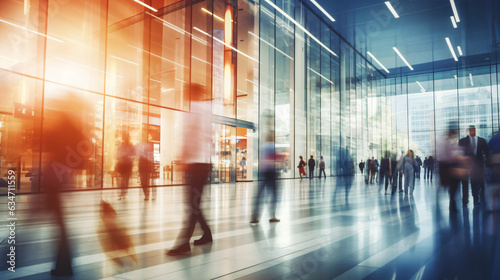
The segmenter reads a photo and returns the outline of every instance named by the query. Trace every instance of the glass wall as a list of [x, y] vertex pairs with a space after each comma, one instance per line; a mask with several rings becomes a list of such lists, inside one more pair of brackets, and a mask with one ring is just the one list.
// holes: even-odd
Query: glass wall
[[156, 186], [182, 184], [182, 119], [191, 111], [189, 85], [198, 84], [211, 95], [213, 122], [211, 129], [211, 183], [224, 183], [259, 179], [260, 151], [264, 144], [273, 144], [278, 155], [275, 164], [281, 178], [298, 178], [298, 157], [325, 159], [327, 176], [350, 175], [360, 160], [373, 157], [380, 159], [388, 153], [399, 156], [410, 148], [422, 157], [435, 154], [435, 141], [452, 123], [460, 127], [460, 136], [466, 135], [468, 125], [476, 125], [478, 135], [490, 139], [500, 128], [498, 81], [500, 77], [498, 62], [490, 65], [387, 78], [364, 55], [366, 46], [356, 49], [342, 38], [307, 2], [292, 0], [231, 1], [213, 0], [189, 1], [148, 1], [157, 12], [131, 1], [105, 0], [80, 1], [32, 0], [26, 7], [22, 1], [0, 1], [0, 32], [6, 40], [0, 42], [0, 145], [0, 194], [6, 191], [5, 177], [9, 169], [18, 170], [18, 191], [27, 193], [40, 191], [41, 163], [49, 157], [52, 119], [62, 112], [74, 118], [74, 126], [85, 130], [77, 135], [86, 143], [84, 154], [85, 167], [79, 168], [66, 186], [70, 189], [118, 188], [116, 166], [119, 147], [128, 141], [136, 149], [131, 155], [133, 166], [129, 186], [138, 186], [138, 154], [145, 150], [150, 152], [150, 184]]

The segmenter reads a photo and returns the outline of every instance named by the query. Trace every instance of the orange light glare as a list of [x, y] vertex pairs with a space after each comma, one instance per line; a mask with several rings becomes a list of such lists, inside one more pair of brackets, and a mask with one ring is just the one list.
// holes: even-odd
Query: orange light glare
[[21, 26], [4, 20], [0, 19], [0, 22], [2, 22], [18, 28], [20, 28], [27, 31], [43, 36], [49, 39], [57, 41], [61, 43], [63, 43], [64, 42], [60, 40], [55, 38], [41, 33], [27, 28]]
[[230, 6], [228, 6], [226, 7], [225, 16], [225, 31], [224, 29], [225, 37], [225, 43], [229, 45], [233, 44], [232, 43], [232, 35], [233, 31], [232, 26], [232, 10]]
[[146, 4], [138, 0], [134, 0], [134, 2], [135, 2], [155, 12], [158, 12], [158, 10], [154, 8], [153, 7]]
[[209, 11], [204, 8], [200, 8], [203, 9], [201, 10], [209, 14], [210, 15], [211, 15], [217, 19], [223, 22], [224, 22], [224, 19], [216, 15]]

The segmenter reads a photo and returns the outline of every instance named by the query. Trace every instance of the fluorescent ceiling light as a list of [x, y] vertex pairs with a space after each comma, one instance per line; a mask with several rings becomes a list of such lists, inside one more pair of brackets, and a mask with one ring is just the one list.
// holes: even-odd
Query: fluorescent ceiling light
[[336, 20], [325, 10], [314, 0], [310, 0], [319, 10], [323, 12], [323, 14], [329, 18], [327, 19], [329, 19], [333, 22]]
[[137, 0], [134, 0], [134, 2], [138, 3], [143, 6], [155, 12], [158, 12], [158, 10], [154, 8], [153, 7], [146, 4], [141, 1]]
[[458, 61], [458, 59], [456, 55], [452, 45], [450, 41], [449, 37], [446, 37], [445, 39], [447, 43], [451, 53], [452, 53], [453, 57], [456, 60], [454, 61]]
[[290, 16], [273, 3], [269, 0], [265, 0], [268, 4], [285, 17], [293, 23], [306, 34], [315, 41], [321, 46], [332, 54], [338, 57], [338, 55], [334, 52], [331, 50], [318, 39], [314, 36], [305, 28], [297, 22]]
[[457, 79], [457, 75], [455, 73], [454, 78], [455, 79]]
[[407, 61], [399, 51], [396, 47], [393, 47], [393, 49], [399, 56], [403, 61], [413, 72], [414, 69], [413, 68]]
[[422, 92], [426, 92], [425, 88], [423, 87], [419, 81], [416, 81], [416, 82], [420, 87]]
[[457, 10], [454, 0], [450, 0], [450, 2], [454, 15], [456, 22], [459, 23], [460, 21], [460, 20]]
[[224, 22], [224, 19], [216, 15], [209, 11], [204, 8], [201, 8], [203, 11], [211, 15], [217, 19], [223, 22]]
[[460, 46], [457, 46], [458, 52], [460, 56], [463, 56], [463, 54], [462, 50]]
[[396, 11], [393, 7], [389, 1], [386, 1], [385, 3], [388, 8], [391, 12], [395, 18], [399, 18], [399, 16]]
[[457, 26], [454, 16], [450, 16], [451, 21], [454, 28], [457, 28]]
[[0, 19], [0, 22], [2, 22], [18, 28], [20, 28], [27, 31], [43, 36], [49, 39], [57, 41], [61, 43], [63, 43], [64, 42], [60, 40], [50, 36], [44, 34], [30, 29], [24, 27], [7, 21]]
[[372, 54], [370, 53], [372, 52], [367, 52], [368, 55], [374, 60], [388, 73], [390, 73], [384, 65], [382, 65], [380, 61]]
[[472, 75], [470, 72], [469, 75], [471, 86], [474, 86], [473, 77], [472, 79]]

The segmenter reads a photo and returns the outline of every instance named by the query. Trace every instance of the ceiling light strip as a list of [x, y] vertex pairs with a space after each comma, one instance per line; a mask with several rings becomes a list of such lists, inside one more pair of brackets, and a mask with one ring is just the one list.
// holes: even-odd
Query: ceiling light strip
[[385, 72], [390, 73], [384, 65], [370, 52], [367, 52], [368, 55], [382, 67], [384, 71], [387, 71]]
[[469, 73], [469, 75], [471, 86], [474, 86], [473, 78], [471, 73]]
[[462, 50], [460, 46], [457, 46], [457, 49], [460, 56], [463, 56], [463, 54]]
[[322, 12], [323, 12], [324, 15], [333, 22], [335, 22], [335, 20], [327, 11], [323, 9], [323, 7], [318, 4], [315, 0], [309, 0]]
[[0, 22], [2, 22], [18, 28], [20, 28], [27, 31], [43, 36], [49, 39], [54, 40], [58, 42], [62, 43], [64, 42], [60, 40], [50, 36], [44, 34], [27, 28], [10, 22], [0, 19]]
[[414, 69], [413, 68], [404, 57], [396, 47], [393, 47], [393, 49], [399, 56], [403, 61], [413, 72]]
[[143, 2], [138, 0], [134, 0], [134, 2], [135, 2], [155, 12], [158, 12], [158, 10], [149, 5], [148, 5]]
[[282, 10], [269, 0], [265, 0], [267, 3], [289, 20], [293, 23], [306, 34], [315, 41], [321, 46], [335, 56], [339, 57], [338, 56], [338, 55], [330, 49], [314, 36], [301, 25], [297, 22], [290, 16]]
[[455, 17], [454, 16], [450, 16], [451, 21], [454, 28], [457, 28], [457, 23], [456, 25]]
[[127, 60], [116, 56], [110, 55], [110, 57], [115, 58], [115, 59], [123, 61], [137, 66], [139, 65], [138, 63]]
[[423, 87], [419, 81], [416, 81], [416, 82], [420, 87], [422, 91], [422, 92], [426, 92], [425, 88]]
[[450, 0], [450, 3], [454, 14], [455, 20], [458, 24], [460, 21], [460, 20], [457, 10], [454, 0]]
[[216, 15], [209, 11], [204, 8], [200, 8], [203, 9], [201, 10], [209, 14], [210, 15], [211, 15], [220, 21], [224, 22], [224, 19]]
[[309, 67], [308, 68], [308, 69], [319, 76], [327, 81], [333, 85], [335, 84], [330, 80], [316, 71]]
[[128, 46], [136, 49], [140, 51], [142, 51], [156, 57], [166, 61], [172, 63], [181, 67], [183, 67], [188, 69], [190, 68], [184, 65], [168, 59], [163, 57], [147, 51], [145, 50], [132, 45], [128, 45]]
[[453, 57], [455, 61], [458, 61], [458, 59], [451, 43], [449, 37], [446, 37], [445, 39], [447, 43], [451, 53], [452, 53]]
[[271, 44], [265, 40], [261, 38], [260, 38], [256, 35], [249, 31], [248, 32], [248, 33], [256, 38], [260, 39], [262, 41], [279, 52], [288, 58], [293, 61], [294, 59], [290, 56], [285, 53]]
[[394, 8], [389, 1], [386, 1], [385, 4], [391, 12], [395, 18], [399, 18], [399, 16], [395, 9]]
[[256, 61], [254, 62], [258, 62], [260, 61], [248, 55], [237, 49], [233, 47], [228, 44], [227, 44], [223, 41], [215, 37], [214, 37], [207, 33], [196, 27], [193, 27], [194, 30], [196, 30], [201, 33], [207, 36], [211, 37], [216, 41], [232, 49], [246, 57], [250, 59]]

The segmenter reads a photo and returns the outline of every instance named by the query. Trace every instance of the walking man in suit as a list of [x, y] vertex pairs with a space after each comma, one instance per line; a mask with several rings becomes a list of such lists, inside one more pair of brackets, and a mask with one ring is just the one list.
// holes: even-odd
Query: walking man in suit
[[316, 165], [315, 161], [313, 157], [313, 155], [311, 155], [309, 161], [308, 159], [309, 175], [309, 179], [313, 179], [314, 177], [314, 170]]
[[463, 148], [465, 155], [470, 158], [472, 165], [468, 177], [462, 180], [462, 195], [463, 193], [462, 201], [464, 205], [468, 204], [468, 182], [470, 177], [471, 184], [471, 188], [475, 206], [479, 204], [479, 194], [484, 185], [485, 161], [488, 157], [488, 148], [485, 139], [476, 135], [476, 130], [474, 125], [469, 125], [469, 135], [459, 140], [459, 145]]

